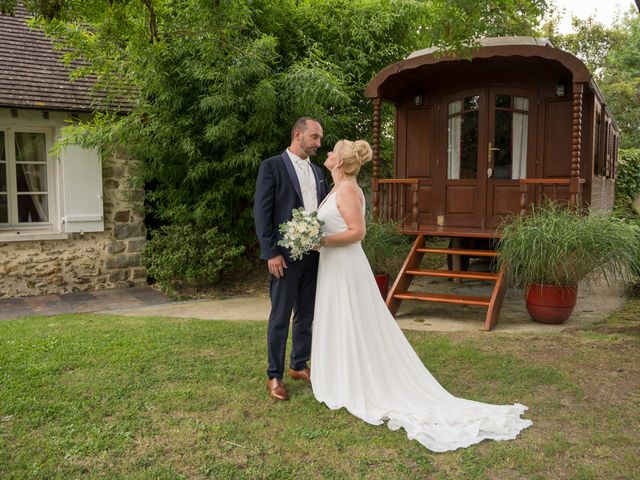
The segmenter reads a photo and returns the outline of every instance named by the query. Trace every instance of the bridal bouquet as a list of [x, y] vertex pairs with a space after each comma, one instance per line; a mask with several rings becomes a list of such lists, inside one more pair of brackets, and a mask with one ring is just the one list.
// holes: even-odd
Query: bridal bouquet
[[302, 208], [292, 210], [293, 218], [289, 221], [283, 223], [279, 226], [279, 230], [283, 237], [277, 244], [288, 249], [293, 260], [300, 260], [307, 253], [318, 245], [322, 236], [321, 229], [323, 222], [317, 218], [317, 212], [312, 212], [306, 211]]

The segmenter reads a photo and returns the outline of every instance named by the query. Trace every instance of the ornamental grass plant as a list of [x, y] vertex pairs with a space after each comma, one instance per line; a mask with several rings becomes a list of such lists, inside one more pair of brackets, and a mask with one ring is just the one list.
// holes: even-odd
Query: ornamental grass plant
[[398, 223], [394, 222], [380, 222], [368, 216], [366, 226], [366, 235], [362, 242], [362, 247], [373, 271], [375, 275], [388, 274], [392, 279], [397, 275], [410, 249], [411, 243], [408, 237], [400, 232]]
[[611, 280], [629, 278], [630, 273], [638, 268], [640, 256], [640, 227], [610, 215], [595, 213], [584, 215], [556, 202], [549, 202], [533, 209], [530, 214], [510, 217], [505, 223], [498, 246], [500, 265], [505, 267], [507, 277], [512, 285], [526, 289], [533, 284], [564, 286], [576, 285], [582, 280], [605, 280], [608, 284]]

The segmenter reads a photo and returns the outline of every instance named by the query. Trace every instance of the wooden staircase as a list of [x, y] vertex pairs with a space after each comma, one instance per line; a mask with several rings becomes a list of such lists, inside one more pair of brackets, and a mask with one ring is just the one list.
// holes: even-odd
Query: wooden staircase
[[[418, 300], [432, 302], [469, 305], [488, 308], [483, 328], [486, 332], [492, 330], [497, 322], [498, 315], [503, 301], [506, 288], [503, 269], [496, 273], [453, 270], [420, 269], [420, 265], [423, 257], [427, 253], [449, 255], [460, 255], [476, 257], [496, 257], [500, 254], [493, 250], [478, 250], [458, 248], [426, 248], [425, 243], [425, 234], [418, 234], [399, 274], [389, 292], [386, 303], [391, 313], [395, 316], [403, 300]], [[409, 292], [408, 290], [414, 278], [420, 276], [490, 281], [495, 282], [491, 297], [484, 297], [418, 292]]]

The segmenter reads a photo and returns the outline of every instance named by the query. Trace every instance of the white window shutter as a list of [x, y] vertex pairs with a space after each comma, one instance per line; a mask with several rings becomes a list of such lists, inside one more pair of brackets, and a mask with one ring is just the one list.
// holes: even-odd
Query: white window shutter
[[104, 231], [103, 201], [102, 190], [102, 170], [101, 157], [97, 151], [85, 149], [77, 145], [68, 145], [61, 151], [63, 196], [63, 211], [62, 216], [64, 233], [85, 232], [97, 232]]

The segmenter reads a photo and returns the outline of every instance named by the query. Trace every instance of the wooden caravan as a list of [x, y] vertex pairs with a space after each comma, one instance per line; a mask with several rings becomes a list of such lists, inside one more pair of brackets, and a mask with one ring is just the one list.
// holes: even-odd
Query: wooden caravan
[[[400, 221], [404, 231], [417, 235], [416, 255], [424, 254], [424, 236], [438, 235], [452, 238], [456, 253], [470, 239], [499, 238], [499, 226], [505, 215], [521, 212], [549, 197], [600, 210], [610, 210], [613, 204], [615, 171], [619, 131], [590, 72], [578, 58], [553, 46], [548, 40], [523, 37], [484, 38], [469, 59], [436, 56], [431, 49], [415, 52], [406, 59], [381, 70], [367, 86], [365, 93], [374, 103], [373, 215]], [[394, 179], [379, 179], [380, 109], [382, 101], [395, 105]], [[402, 299], [412, 297], [407, 291], [419, 263], [416, 258], [407, 258], [407, 264], [390, 293], [387, 302], [394, 314]], [[495, 323], [501, 299], [487, 299], [482, 305], [489, 308], [485, 329], [490, 329]], [[477, 299], [444, 298], [434, 301], [479, 304]], [[501, 274], [496, 274], [496, 297], [500, 297]], [[457, 278], [467, 278], [462, 271], [453, 271]], [[473, 255], [495, 255], [476, 251]]]

